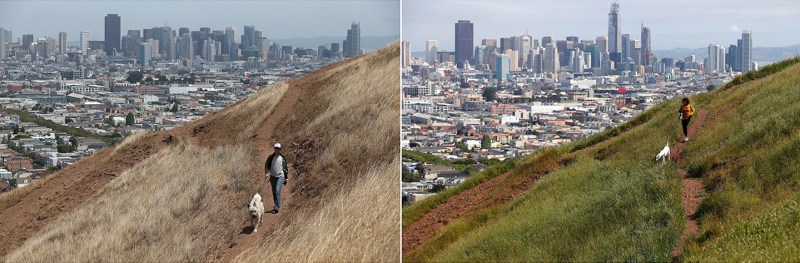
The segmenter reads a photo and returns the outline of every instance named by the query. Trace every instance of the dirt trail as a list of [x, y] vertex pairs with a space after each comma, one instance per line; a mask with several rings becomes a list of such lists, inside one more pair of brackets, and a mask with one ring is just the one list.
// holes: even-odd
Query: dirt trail
[[166, 143], [162, 142], [163, 134], [157, 133], [144, 139], [131, 147], [127, 147], [112, 154], [114, 148], [108, 148], [83, 159], [74, 165], [70, 166], [27, 188], [23, 188], [4, 194], [4, 198], [0, 204], [0, 259], [23, 244], [27, 239], [63, 215], [68, 214], [79, 207], [112, 180], [128, 169], [166, 146]]
[[[680, 173], [682, 184], [681, 198], [686, 219], [686, 226], [677, 246], [671, 253], [672, 262], [679, 262], [682, 257], [687, 238], [697, 233], [699, 226], [696, 219], [696, 213], [700, 204], [706, 195], [703, 183], [699, 180], [695, 178], [688, 178], [686, 170], [681, 170]], [[688, 130], [690, 141], [702, 125], [707, 115], [707, 110], [700, 110], [696, 118], [692, 122]], [[681, 162], [681, 154], [686, 144], [681, 140], [672, 147], [670, 155], [675, 159], [677, 165], [680, 166]]]
[[[292, 196], [292, 190], [294, 170], [289, 164], [289, 182], [281, 189], [281, 208], [278, 214], [268, 213], [274, 206], [270, 184], [264, 173], [263, 165], [269, 155], [273, 152], [272, 145], [276, 142], [273, 135], [274, 128], [279, 124], [286, 115], [292, 111], [299, 98], [300, 90], [294, 89], [291, 81], [286, 85], [290, 85], [283, 97], [270, 115], [259, 127], [249, 142], [253, 158], [251, 173], [260, 176], [259, 183], [263, 185], [260, 191], [266, 212], [262, 217], [263, 221], [257, 232], [253, 232], [249, 218], [243, 222], [244, 228], [234, 239], [230, 241], [227, 248], [216, 256], [215, 261], [230, 262], [247, 249], [257, 249], [267, 233], [272, 232], [274, 226], [289, 214]], [[243, 207], [242, 214], [246, 214]], [[285, 144], [287, 142], [279, 142]]]
[[403, 229], [402, 234], [402, 251], [403, 255], [411, 251], [435, 235], [441, 228], [446, 226], [450, 221], [473, 213], [478, 210], [504, 204], [531, 187], [534, 182], [544, 174], [542, 173], [535, 173], [509, 185], [509, 174], [507, 173], [490, 179], [478, 185], [468, 189], [450, 198], [444, 203], [437, 206], [420, 219]]

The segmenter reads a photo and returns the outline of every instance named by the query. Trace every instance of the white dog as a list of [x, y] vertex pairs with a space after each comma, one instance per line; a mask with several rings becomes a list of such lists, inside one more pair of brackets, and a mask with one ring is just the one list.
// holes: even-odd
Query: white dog
[[253, 232], [257, 232], [257, 228], [261, 225], [262, 221], [262, 216], [264, 213], [264, 208], [262, 200], [260, 194], [256, 193], [250, 202], [247, 206], [248, 210], [248, 213], [251, 218], [251, 223], [254, 227]]
[[655, 160], [658, 161], [660, 158], [662, 161], [662, 163], [664, 163], [668, 160], [670, 159], [670, 149], [667, 144], [667, 146], [664, 147], [658, 155], [657, 155]]

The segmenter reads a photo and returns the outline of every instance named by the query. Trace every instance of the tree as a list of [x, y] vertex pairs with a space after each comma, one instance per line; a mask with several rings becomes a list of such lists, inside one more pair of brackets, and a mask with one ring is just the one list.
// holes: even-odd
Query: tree
[[126, 125], [130, 126], [134, 125], [135, 120], [134, 116], [132, 112], [129, 112], [127, 116], [126, 117]]
[[170, 111], [174, 113], [176, 113], [178, 110], [178, 104], [176, 103], [174, 104], [173, 105], [173, 106]]
[[20, 130], [18, 125], [14, 125], [13, 128], [13, 134], [17, 134], [21, 131]]
[[144, 77], [143, 73], [139, 71], [130, 71], [126, 80], [127, 81], [132, 84], [141, 82]]
[[491, 148], [491, 138], [488, 134], [484, 134], [481, 141], [481, 148], [483, 149], [487, 149]]
[[460, 141], [455, 143], [455, 147], [460, 149], [466, 152], [467, 151], [469, 150], [467, 146], [462, 142], [461, 143]]
[[424, 168], [424, 163], [420, 162], [415, 166], [415, 168], [420, 178], [424, 178], [426, 174], [425, 167]]
[[496, 88], [488, 87], [483, 90], [483, 94], [482, 95], [486, 101], [493, 101], [497, 99], [497, 93], [496, 95], [497, 90]]
[[432, 188], [428, 191], [432, 193], [437, 193], [442, 191], [443, 190], [447, 188], [442, 184], [434, 184]]
[[413, 173], [411, 173], [404, 165], [402, 168], [402, 182], [417, 182], [421, 180], [421, 178], [417, 175]]
[[75, 148], [70, 145], [66, 144], [58, 144], [57, 147], [57, 151], [60, 153], [70, 153], [75, 151]]
[[77, 147], [78, 143], [76, 138], [77, 137], [73, 136], [69, 139], [70, 144], [74, 147]]
[[152, 77], [150, 76], [148, 76], [145, 80], [145, 82], [150, 83], [152, 83], [154, 81]]

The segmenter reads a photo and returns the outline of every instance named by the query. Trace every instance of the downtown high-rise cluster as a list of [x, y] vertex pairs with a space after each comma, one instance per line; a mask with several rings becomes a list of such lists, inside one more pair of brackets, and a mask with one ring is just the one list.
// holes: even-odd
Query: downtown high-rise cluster
[[[244, 30], [238, 39], [236, 27], [228, 27], [223, 30], [213, 30], [208, 27], [202, 27], [197, 30], [181, 27], [176, 30], [166, 25], [158, 27], [140, 29], [128, 29], [123, 36], [122, 19], [118, 14], [107, 14], [104, 19], [104, 33], [102, 41], [90, 40], [90, 31], [80, 31], [78, 49], [68, 50], [66, 32], [59, 32], [58, 42], [50, 36], [35, 40], [33, 34], [25, 34], [19, 42], [13, 44], [11, 31], [0, 28], [0, 59], [11, 57], [19, 59], [29, 54], [32, 61], [54, 55], [69, 55], [71, 60], [93, 50], [102, 50], [109, 59], [124, 63], [133, 63], [144, 66], [150, 65], [155, 61], [179, 62], [184, 66], [191, 67], [196, 59], [205, 62], [224, 62], [244, 60], [254, 60], [258, 61], [291, 59], [297, 56], [313, 56], [331, 58], [341, 57], [348, 58], [362, 54], [360, 23], [354, 22], [348, 30], [346, 38], [340, 43], [332, 43], [311, 49], [301, 47], [283, 46], [268, 39], [262, 31], [258, 30], [252, 25], [245, 25]], [[16, 52], [8, 52], [10, 47]]]
[[[672, 58], [658, 58], [652, 48], [651, 28], [641, 24], [639, 34], [639, 39], [635, 39], [633, 34], [621, 32], [622, 15], [619, 3], [613, 3], [608, 14], [608, 35], [599, 36], [594, 39], [581, 39], [577, 36], [569, 36], [562, 40], [547, 36], [536, 38], [527, 33], [517, 36], [483, 39], [477, 44], [474, 35], [474, 24], [468, 20], [458, 20], [454, 26], [454, 36], [455, 50], [450, 52], [439, 49], [437, 40], [428, 40], [425, 44], [425, 61], [430, 65], [441, 63], [453, 63], [458, 69], [472, 69], [493, 71], [498, 81], [503, 82], [511, 79], [511, 72], [519, 72], [523, 71], [542, 75], [554, 79], [559, 79], [559, 75], [585, 76], [632, 75], [640, 76], [653, 73], [664, 74], [680, 71], [691, 70], [710, 73], [719, 71], [730, 72], [745, 72], [758, 67], [751, 61], [752, 41], [749, 31], [745, 31], [737, 45], [732, 45], [726, 54], [723, 47], [712, 45], [709, 49], [709, 57], [702, 65], [692, 56], [679, 60]], [[403, 45], [410, 46], [410, 42]]]

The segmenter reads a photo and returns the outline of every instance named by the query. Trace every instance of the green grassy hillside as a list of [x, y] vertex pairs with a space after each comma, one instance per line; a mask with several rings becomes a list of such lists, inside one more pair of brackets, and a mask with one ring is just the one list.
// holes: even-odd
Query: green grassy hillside
[[[683, 151], [683, 165], [654, 163], [653, 157], [666, 143], [671, 146], [682, 137], [677, 114], [679, 98], [664, 102], [620, 127], [565, 146], [544, 150], [518, 161], [508, 177], [523, 176], [533, 167], [550, 165], [548, 158], [539, 158], [543, 152], [558, 155], [559, 165], [533, 184], [527, 191], [505, 204], [485, 208], [473, 216], [462, 216], [451, 221], [423, 244], [404, 254], [404, 261], [668, 261], [683, 232], [685, 221], [681, 200], [680, 170], [701, 179], [709, 192], [698, 213], [700, 226], [699, 234], [689, 239], [683, 259], [707, 261], [734, 260], [787, 260], [800, 258], [800, 239], [795, 238], [800, 225], [798, 184], [800, 177], [800, 118], [800, 59], [793, 59], [738, 78], [733, 85], [691, 98], [694, 105], [709, 112], [705, 122]], [[442, 197], [435, 197], [404, 208], [404, 228], [464, 189], [457, 189]]]

